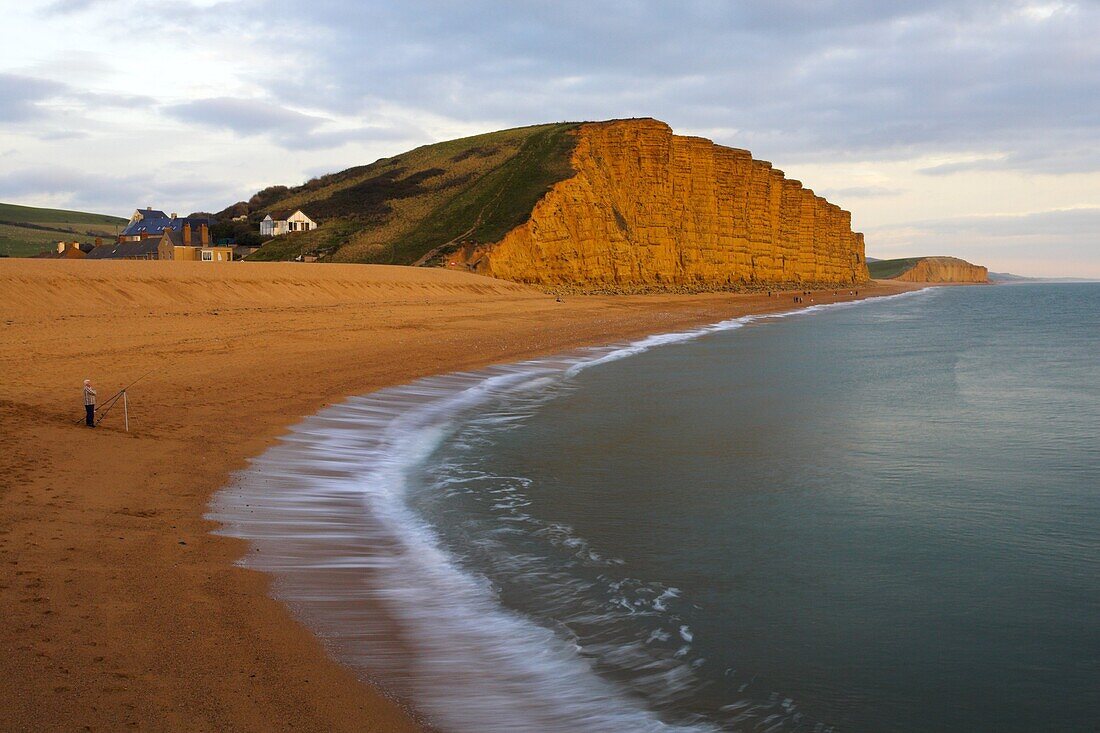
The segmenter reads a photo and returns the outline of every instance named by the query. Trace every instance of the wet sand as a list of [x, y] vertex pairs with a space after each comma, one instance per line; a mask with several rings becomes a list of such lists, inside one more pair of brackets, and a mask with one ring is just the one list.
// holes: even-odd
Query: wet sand
[[[5, 671], [0, 683], [0, 730], [112, 730], [399, 731], [424, 729], [413, 710], [384, 694], [385, 680], [362, 680], [327, 657], [320, 643], [268, 594], [268, 577], [233, 565], [246, 549], [244, 542], [210, 534], [215, 525], [203, 518], [211, 495], [290, 425], [336, 400], [424, 376], [692, 326], [755, 312], [793, 309], [792, 295], [577, 296], [561, 301], [531, 288], [456, 272], [375, 266], [0, 260], [0, 410], [0, 619]], [[124, 432], [121, 404], [94, 431], [81, 426], [81, 380], [91, 377], [103, 402], [131, 380], [152, 371], [130, 390], [130, 433]], [[921, 284], [879, 283], [860, 288], [860, 298], [920, 288]], [[852, 299], [818, 291], [813, 303]]]

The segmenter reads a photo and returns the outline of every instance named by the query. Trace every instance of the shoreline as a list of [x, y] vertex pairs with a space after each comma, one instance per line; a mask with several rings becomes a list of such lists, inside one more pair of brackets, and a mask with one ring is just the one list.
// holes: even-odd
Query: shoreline
[[[338, 400], [434, 374], [483, 367], [752, 314], [796, 309], [790, 298], [732, 294], [567, 297], [564, 302], [524, 286], [443, 270], [331, 265], [237, 265], [217, 271], [198, 263], [46, 263], [0, 262], [0, 281], [5, 283], [3, 364], [12, 377], [4, 382], [4, 437], [12, 448], [1, 467], [9, 478], [0, 495], [3, 637], [10, 672], [0, 687], [9, 703], [0, 713], [0, 727], [13, 730], [118, 727], [132, 723], [144, 729], [211, 729], [422, 730], [410, 710], [360, 682], [325, 654], [322, 645], [271, 596], [268, 576], [236, 566], [248, 543], [211, 534], [216, 525], [204, 518], [210, 499], [249, 458], [261, 454], [294, 424]], [[113, 413], [96, 432], [72, 425], [80, 381], [90, 375], [104, 398], [150, 367], [156, 371], [131, 390], [129, 435]], [[815, 294], [818, 304], [922, 289], [926, 284], [878, 283], [860, 286], [860, 297]]]
[[[600, 653], [578, 653], [575, 646], [502, 605], [477, 574], [471, 575], [442, 544], [438, 529], [410, 506], [409, 492], [417, 493], [415, 476], [435, 465], [432, 451], [464, 436], [486, 411], [521, 414], [546, 404], [580, 372], [651, 351], [798, 316], [819, 316], [838, 309], [915, 296], [922, 290], [727, 320], [694, 328], [468, 371], [440, 374], [343, 400], [302, 419], [212, 498], [209, 517], [222, 525], [218, 533], [247, 540], [250, 550], [240, 563], [273, 577], [272, 594], [323, 641], [330, 655], [350, 668], [378, 677], [445, 731], [583, 730], [710, 731], [711, 725], [667, 722], [624, 687], [593, 672], [586, 661]], [[655, 650], [640, 669], [664, 668], [668, 684], [686, 689], [694, 671], [679, 659], [686, 646], [673, 657]], [[515, 509], [509, 519], [539, 533], [562, 528], [527, 516], [527, 509]], [[508, 505], [508, 489], [493, 489], [493, 501]], [[588, 546], [585, 538], [571, 537], [578, 546]], [[487, 543], [494, 531], [483, 527]]]

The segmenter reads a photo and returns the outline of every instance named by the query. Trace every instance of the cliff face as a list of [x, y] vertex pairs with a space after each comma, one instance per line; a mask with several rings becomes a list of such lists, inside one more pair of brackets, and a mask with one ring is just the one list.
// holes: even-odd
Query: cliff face
[[945, 282], [988, 283], [988, 271], [986, 267], [973, 264], [957, 258], [949, 257], [926, 257], [920, 259], [914, 266], [892, 279], [914, 282]]
[[704, 139], [674, 135], [668, 125], [651, 119], [582, 124], [572, 156], [573, 176], [555, 184], [537, 204], [527, 222], [507, 233], [498, 243], [465, 245], [447, 259], [487, 275], [556, 288], [617, 291], [680, 289], [717, 289], [785, 283], [847, 284], [868, 280], [862, 234], [851, 232], [851, 215], [744, 150], [722, 147]]

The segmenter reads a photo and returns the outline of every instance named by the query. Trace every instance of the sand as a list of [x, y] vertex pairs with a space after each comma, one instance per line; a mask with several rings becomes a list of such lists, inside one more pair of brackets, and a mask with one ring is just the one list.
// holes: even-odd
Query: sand
[[[409, 706], [384, 695], [385, 680], [362, 680], [326, 657], [322, 645], [267, 594], [268, 577], [233, 565], [247, 549], [243, 542], [210, 534], [215, 525], [203, 518], [210, 496], [293, 423], [334, 400], [427, 375], [687, 327], [753, 312], [792, 309], [792, 295], [593, 296], [556, 299], [524, 286], [451, 271], [355, 265], [0, 260], [0, 441], [0, 636], [5, 666], [0, 682], [0, 730], [407, 731], [424, 729]], [[130, 433], [124, 432], [121, 404], [94, 431], [80, 425], [82, 379], [92, 378], [102, 401], [130, 381], [151, 370], [130, 392]], [[919, 284], [881, 283], [859, 289], [861, 297], [915, 289]], [[817, 292], [813, 302], [850, 299]]]

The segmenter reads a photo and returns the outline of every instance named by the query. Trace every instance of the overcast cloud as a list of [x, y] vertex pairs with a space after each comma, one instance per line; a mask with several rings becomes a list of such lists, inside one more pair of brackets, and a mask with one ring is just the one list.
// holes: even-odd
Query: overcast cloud
[[173, 210], [218, 209], [273, 183], [295, 184], [320, 171], [340, 170], [436, 140], [534, 122], [654, 116], [679, 131], [746, 148], [853, 211], [854, 225], [867, 231], [868, 253], [879, 256], [951, 252], [1003, 270], [1100, 276], [1096, 212], [1100, 202], [1100, 2], [913, 2], [774, 0], [768, 2], [484, 1], [363, 2], [356, 0], [175, 0], [58, 0], [22, 3], [5, 18], [10, 35], [0, 52], [0, 150], [17, 152], [0, 157], [0, 200], [31, 204], [90, 206], [121, 215], [145, 203]]
[[0, 122], [22, 122], [41, 116], [42, 112], [38, 104], [56, 94], [64, 86], [53, 81], [0, 72]]

